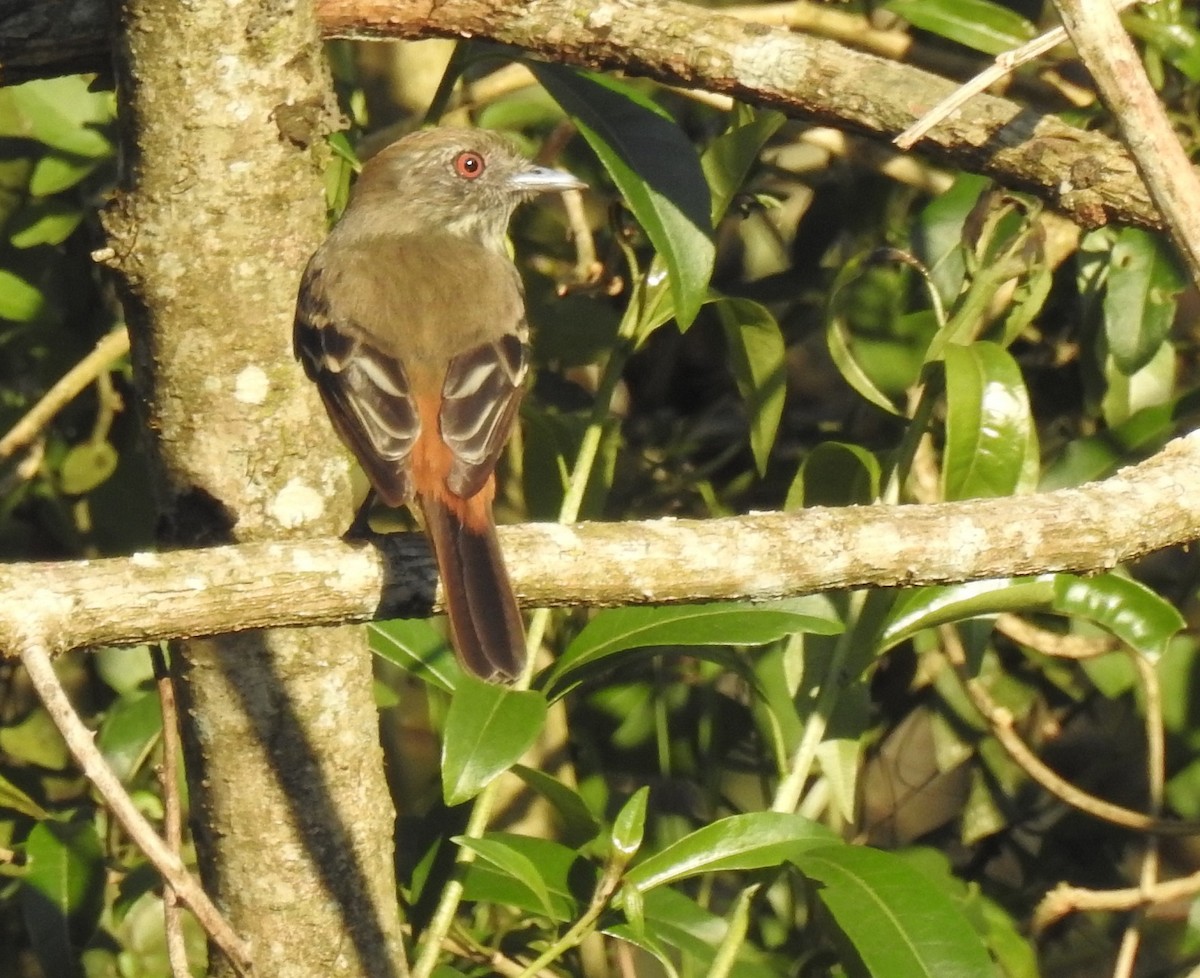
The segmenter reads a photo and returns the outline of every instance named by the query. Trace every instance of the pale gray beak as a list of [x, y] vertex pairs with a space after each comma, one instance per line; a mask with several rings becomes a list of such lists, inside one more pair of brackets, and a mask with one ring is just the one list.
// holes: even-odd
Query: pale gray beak
[[527, 194], [534, 194], [586, 189], [587, 185], [572, 174], [565, 171], [538, 166], [534, 166], [514, 174], [509, 181], [510, 186], [516, 191]]

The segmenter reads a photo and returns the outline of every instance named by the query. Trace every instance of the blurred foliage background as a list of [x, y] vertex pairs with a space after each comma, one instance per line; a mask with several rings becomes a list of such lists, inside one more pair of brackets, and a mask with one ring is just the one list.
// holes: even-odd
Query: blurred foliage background
[[[1113, 971], [1130, 914], [1095, 910], [1033, 927], [1040, 901], [1060, 882], [1101, 890], [1137, 886], [1148, 839], [1081, 813], [1041, 789], [1002, 746], [972, 690], [1012, 713], [1016, 732], [1050, 768], [1080, 788], [1132, 809], [1200, 819], [1195, 554], [1178, 549], [1105, 574], [811, 598], [772, 605], [572, 612], [553, 618], [534, 699], [506, 701], [498, 728], [478, 727], [490, 696], [459, 677], [436, 624], [403, 621], [372, 626], [381, 730], [400, 819], [397, 860], [401, 890], [418, 930], [440, 898], [476, 784], [463, 772], [480, 737], [494, 738], [510, 766], [555, 707], [539, 771], [521, 767], [495, 832], [478, 841], [450, 974], [486, 974], [491, 952], [515, 963], [550, 945], [564, 973], [670, 975], [1094, 975]], [[802, 506], [996, 497], [1077, 485], [1147, 456], [1196, 422], [1196, 297], [1163, 238], [1131, 227], [1083, 231], [1030, 197], [829, 130], [639, 82], [513, 65], [511, 52], [439, 42], [361, 46], [337, 41], [329, 50], [349, 130], [335, 142], [328, 183], [331, 214], [343, 203], [353, 161], [433, 116], [502, 130], [590, 183], [579, 212], [550, 201], [521, 211], [511, 231], [536, 330], [537, 378], [505, 465], [500, 519], [626, 519], [666, 515], [705, 517]], [[167, 975], [157, 878], [95, 801], [17, 666], [0, 663], [0, 976]], [[91, 252], [104, 244], [95, 215], [115, 177], [114, 97], [101, 80], [69, 76], [0, 90], [0, 436], [122, 319]], [[118, 357], [19, 450], [0, 453], [0, 553], [9, 561], [125, 554], [153, 545], [154, 512], [128, 364]], [[896, 0], [827, 6], [825, 31], [906, 38], [908, 59], [963, 77], [1053, 22], [1049, 4], [984, 0]], [[103, 649], [63, 658], [59, 672], [109, 760], [147, 814], [161, 818], [161, 715], [145, 649]], [[1196, 5], [1165, 0], [1124, 16], [1186, 148], [1196, 157], [1200, 59]], [[1112, 128], [1080, 65], [1065, 47], [1016, 72], [1007, 96], [1085, 127]], [[1146, 906], [1135, 974], [1184, 976], [1200, 965], [1194, 897]], [[1200, 851], [1187, 836], [1162, 840], [1163, 878], [1200, 871]], [[621, 941], [563, 941], [567, 926], [595, 904], [600, 912], [579, 937], [601, 929]], [[675, 219], [700, 209], [716, 230], [698, 236]], [[203, 939], [188, 923], [197, 974], [203, 972]], [[1147, 760], [1162, 737], [1165, 769]]]

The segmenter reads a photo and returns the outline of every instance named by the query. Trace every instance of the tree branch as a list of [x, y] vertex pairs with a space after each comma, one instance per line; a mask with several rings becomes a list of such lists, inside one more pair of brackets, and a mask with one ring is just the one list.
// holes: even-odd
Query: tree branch
[[[769, 599], [836, 588], [922, 585], [1059, 571], [1096, 572], [1152, 551], [1200, 538], [1200, 432], [1173, 441], [1155, 457], [1096, 484], [1029, 496], [928, 505], [815, 508], [794, 514], [770, 513], [711, 520], [672, 520], [572, 526], [533, 524], [500, 529], [517, 593], [526, 606], [605, 605]], [[9, 655], [26, 644], [28, 636], [50, 636], [54, 652], [89, 645], [134, 643], [255, 628], [312, 625], [426, 615], [435, 610], [435, 568], [421, 537], [400, 533], [365, 544], [331, 539], [259, 543], [90, 561], [10, 564], [0, 567], [0, 650]]]
[[[915, 68], [846, 47], [834, 41], [791, 33], [671, 0], [607, 0], [583, 5], [564, 0], [317, 0], [317, 15], [326, 37], [369, 39], [445, 36], [491, 40], [539, 56], [587, 68], [616, 69], [666, 82], [717, 92], [806, 118], [891, 139], [956, 89], [955, 83]], [[1114, 139], [1070, 126], [1006, 99], [980, 94], [963, 110], [936, 127], [922, 143], [922, 152], [954, 166], [990, 175], [1009, 187], [1035, 193], [1088, 227], [1114, 220], [1158, 227], [1158, 216], [1128, 154]], [[31, 53], [0, 0], [0, 60], [8, 80], [19, 70], [58, 71], [45, 57], [45, 36]], [[95, 0], [71, 0], [80, 10], [90, 9]], [[66, 51], [78, 49], [69, 35], [61, 40]]]

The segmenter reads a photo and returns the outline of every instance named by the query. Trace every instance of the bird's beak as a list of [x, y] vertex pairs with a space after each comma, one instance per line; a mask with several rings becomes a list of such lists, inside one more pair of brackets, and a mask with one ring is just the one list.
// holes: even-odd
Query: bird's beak
[[586, 189], [587, 185], [569, 172], [538, 166], [534, 166], [514, 174], [510, 179], [511, 188], [524, 194], [535, 194]]

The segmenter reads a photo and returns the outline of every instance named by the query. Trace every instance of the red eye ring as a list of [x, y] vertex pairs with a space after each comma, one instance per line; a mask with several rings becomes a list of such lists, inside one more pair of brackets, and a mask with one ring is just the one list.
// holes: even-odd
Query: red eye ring
[[455, 172], [459, 177], [468, 180], [473, 180], [482, 175], [486, 167], [484, 158], [480, 153], [473, 151], [463, 151], [456, 156], [453, 164]]

